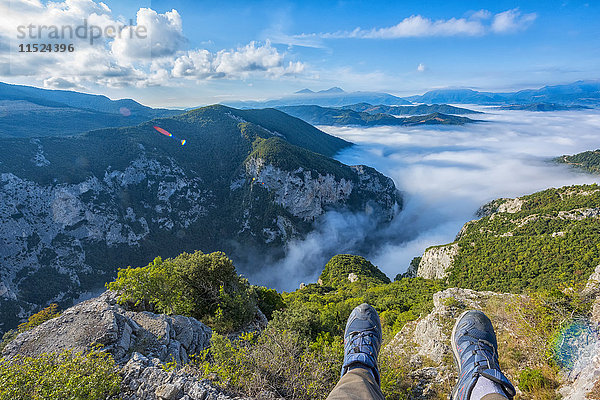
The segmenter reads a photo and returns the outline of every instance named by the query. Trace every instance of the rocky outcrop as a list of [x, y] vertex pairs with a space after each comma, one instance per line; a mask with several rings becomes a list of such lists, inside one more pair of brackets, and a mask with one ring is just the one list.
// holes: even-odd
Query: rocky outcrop
[[[227, 394], [197, 373], [188, 362], [191, 355], [200, 353], [208, 347], [212, 333], [210, 328], [193, 318], [181, 316], [170, 316], [143, 311], [139, 312], [130, 311], [117, 304], [117, 296], [111, 292], [106, 292], [99, 297], [86, 301], [68, 309], [58, 317], [48, 321], [29, 331], [22, 333], [5, 347], [2, 356], [9, 358], [19, 355], [26, 356], [38, 356], [44, 353], [58, 352], [69, 350], [86, 352], [96, 347], [113, 355], [123, 379], [120, 396], [124, 400], [218, 400], [241, 399]], [[263, 328], [261, 319], [255, 329]], [[173, 362], [177, 364], [168, 367], [164, 364]]]
[[[382, 219], [388, 221], [392, 219], [397, 210], [397, 206], [401, 200], [393, 181], [371, 168], [364, 166], [354, 166], [350, 167], [355, 174], [354, 179], [339, 178], [332, 174], [323, 175], [301, 167], [293, 171], [287, 171], [268, 163], [264, 159], [253, 157], [245, 161], [246, 173], [254, 183], [262, 186], [272, 193], [276, 204], [280, 205], [288, 211], [295, 217], [310, 221], [323, 214], [327, 207], [333, 206], [340, 207], [346, 206], [370, 213], [377, 207]], [[360, 204], [350, 204], [351, 197], [363, 199]]]
[[410, 373], [412, 393], [411, 399], [426, 399], [437, 398], [448, 393], [448, 389], [454, 385], [457, 377], [457, 373], [450, 345], [450, 336], [455, 320], [467, 309], [474, 309], [485, 310], [490, 316], [494, 322], [497, 333], [504, 333], [509, 329], [500, 317], [496, 317], [490, 310], [494, 309], [494, 305], [509, 302], [515, 295], [490, 292], [480, 292], [468, 289], [450, 288], [434, 294], [433, 299], [433, 309], [429, 314], [422, 316], [417, 320], [406, 324], [382, 351], [383, 356], [393, 356], [397, 361], [405, 364]]
[[[483, 310], [493, 323], [498, 340], [498, 349], [503, 370], [517, 387], [517, 394], [522, 395], [517, 385], [520, 372], [526, 367], [539, 368], [536, 361], [546, 365], [547, 361], [544, 354], [536, 360], [535, 353], [546, 347], [548, 337], [537, 337], [522, 307], [530, 307], [530, 299], [525, 295], [477, 291], [468, 289], [450, 288], [433, 295], [433, 307], [430, 313], [408, 323], [402, 328], [382, 351], [382, 356], [392, 356], [394, 362], [405, 366], [409, 373], [412, 399], [431, 399], [446, 395], [457, 379], [457, 372], [454, 364], [450, 341], [450, 337], [455, 321], [465, 310], [474, 309]], [[593, 309], [590, 320], [581, 317], [573, 322], [579, 324], [571, 336], [564, 336], [562, 340], [568, 342], [568, 349], [575, 349], [573, 365], [564, 368], [561, 373], [561, 381], [557, 391], [563, 399], [578, 400], [589, 398], [596, 398], [600, 385], [600, 265], [590, 277], [586, 286], [582, 293], [583, 299], [593, 299]], [[514, 354], [523, 354], [517, 363], [514, 358]]]
[[353, 183], [343, 178], [338, 180], [331, 174], [322, 175], [318, 174], [314, 179], [311, 172], [299, 167], [296, 171], [285, 171], [270, 164], [266, 164], [262, 158], [251, 158], [246, 163], [246, 173], [256, 181], [274, 194], [275, 202], [283, 207], [295, 216], [307, 220], [311, 220], [324, 213], [325, 206], [343, 202], [348, 199], [353, 189]]
[[100, 296], [81, 303], [68, 309], [57, 318], [50, 320], [31, 330], [21, 334], [6, 346], [2, 355], [9, 358], [19, 354], [25, 356], [37, 356], [43, 353], [60, 352], [64, 350], [87, 351], [98, 345], [101, 350], [112, 354], [116, 362], [122, 364], [127, 363], [132, 353], [137, 352], [164, 362], [175, 361], [179, 363], [187, 363], [189, 355], [198, 353], [208, 347], [212, 332], [210, 328], [193, 318], [181, 316], [170, 316], [148, 312], [139, 312], [129, 311], [117, 304], [117, 295], [111, 292], [106, 292]]
[[195, 375], [188, 372], [186, 368], [175, 370], [168, 370], [162, 367], [161, 360], [148, 358], [139, 353], [133, 353], [132, 357], [122, 368], [120, 372], [123, 378], [121, 397], [124, 400], [214, 400], [243, 399], [238, 397], [231, 397], [220, 390], [211, 385], [209, 381], [200, 379]]
[[448, 269], [452, 266], [454, 259], [458, 253], [459, 249], [458, 243], [454, 243], [447, 245], [428, 248], [423, 255], [417, 270], [417, 276], [428, 279], [442, 279], [446, 277], [448, 273]]
[[466, 309], [483, 309], [493, 299], [499, 299], [504, 301], [516, 295], [504, 294], [486, 291], [482, 292], [469, 289], [451, 288], [433, 294], [433, 310], [427, 315], [405, 326], [386, 347], [386, 351], [399, 353], [403, 352], [403, 344], [412, 343], [417, 346], [410, 349], [414, 352], [413, 356], [430, 359], [436, 363], [441, 363], [444, 357], [451, 354], [449, 334], [452, 327], [448, 325], [448, 321], [452, 323]]
[[522, 198], [500, 198], [487, 203], [479, 208], [475, 214], [479, 217], [484, 217], [489, 216], [495, 213], [515, 213], [520, 212], [525, 202]]

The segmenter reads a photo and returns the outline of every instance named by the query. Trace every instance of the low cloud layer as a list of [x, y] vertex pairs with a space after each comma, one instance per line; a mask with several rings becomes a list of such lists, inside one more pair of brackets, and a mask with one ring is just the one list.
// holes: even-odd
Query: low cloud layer
[[[132, 20], [116, 15], [105, 3], [89, 0], [66, 0], [62, 2], [46, 2], [23, 0], [11, 0], [0, 3], [0, 76], [11, 77], [33, 77], [43, 82], [45, 87], [56, 88], [82, 89], [94, 84], [109, 87], [179, 86], [185, 80], [230, 79], [242, 79], [254, 76], [264, 78], [278, 78], [303, 73], [304, 63], [286, 60], [286, 55], [268, 42], [253, 42], [230, 49], [211, 51], [206, 49], [188, 48], [188, 41], [184, 35], [182, 16], [174, 9], [161, 14], [150, 8], [140, 8]], [[42, 43], [73, 45], [73, 52], [18, 52], [19, 47]]]
[[489, 113], [476, 118], [488, 121], [464, 126], [437, 128], [376, 127], [369, 128], [320, 127], [327, 132], [358, 144], [336, 157], [345, 164], [366, 164], [393, 178], [398, 188], [404, 193], [405, 208], [388, 228], [376, 230], [370, 220], [363, 216], [330, 213], [324, 216], [317, 230], [305, 240], [291, 244], [286, 258], [263, 271], [262, 275], [250, 277], [263, 283], [272, 284], [281, 289], [295, 289], [300, 282], [315, 282], [326, 261], [335, 254], [346, 252], [361, 254], [377, 265], [391, 278], [400, 273], [405, 272], [412, 258], [421, 255], [428, 246], [451, 242], [464, 223], [474, 218], [474, 214], [481, 205], [496, 198], [521, 196], [551, 187], [598, 182], [600, 177], [576, 172], [568, 166], [549, 163], [548, 159], [564, 154], [571, 154], [600, 147], [600, 112], [590, 111], [543, 113], [482, 109]]

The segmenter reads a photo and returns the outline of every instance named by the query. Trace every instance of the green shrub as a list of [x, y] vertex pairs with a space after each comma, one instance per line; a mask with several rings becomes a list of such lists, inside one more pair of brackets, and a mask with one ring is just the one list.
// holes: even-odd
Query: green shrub
[[283, 298], [275, 289], [271, 289], [264, 287], [257, 286], [253, 286], [257, 296], [257, 304], [259, 308], [265, 315], [267, 319], [271, 320], [273, 316], [273, 312], [279, 310], [283, 309], [285, 305]]
[[518, 385], [520, 389], [526, 392], [531, 392], [535, 390], [545, 388], [547, 385], [547, 381], [541, 371], [537, 369], [526, 368], [519, 374], [519, 381]]
[[85, 355], [81, 353], [73, 353], [66, 351], [59, 354], [44, 354], [39, 357], [26, 357], [18, 356], [11, 360], [0, 359], [0, 400], [30, 400], [63, 399], [92, 400], [116, 398], [120, 390], [121, 378], [116, 371], [114, 361], [109, 354], [95, 351]]
[[157, 311], [161, 313], [191, 316], [203, 321], [217, 331], [224, 332], [235, 331], [253, 319], [256, 311], [256, 295], [249, 285], [248, 281], [237, 274], [232, 262], [223, 252], [217, 252], [206, 254], [199, 251], [191, 254], [184, 253], [175, 258], [163, 260], [159, 257], [145, 267], [120, 269], [116, 280], [106, 285], [109, 289], [120, 294], [119, 303], [137, 306], [148, 303]]
[[29, 317], [27, 322], [19, 325], [18, 329], [19, 333], [32, 329], [51, 319], [58, 317], [61, 314], [57, 311], [58, 305], [54, 303]]
[[266, 389], [280, 397], [291, 399], [325, 399], [339, 379], [339, 370], [343, 356], [343, 346], [340, 338], [335, 338], [328, 335], [322, 335], [312, 345], [294, 331], [283, 331], [269, 327], [257, 337], [253, 334], [245, 334], [235, 341], [218, 334], [213, 335], [211, 349], [193, 358], [193, 364], [197, 371], [205, 377], [215, 374], [217, 384], [231, 391], [250, 396], [263, 396]]
[[391, 399], [404, 400], [410, 398], [410, 382], [408, 377], [410, 370], [406, 365], [396, 358], [388, 354], [382, 354], [379, 359], [379, 363], [381, 383], [381, 389], [386, 399]]

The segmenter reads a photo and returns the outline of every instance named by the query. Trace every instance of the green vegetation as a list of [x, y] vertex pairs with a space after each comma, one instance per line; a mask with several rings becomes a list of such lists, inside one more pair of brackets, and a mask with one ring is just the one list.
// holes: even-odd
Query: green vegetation
[[[326, 264], [320, 279], [320, 284], [310, 284], [293, 292], [280, 294], [267, 288], [251, 288], [256, 301], [270, 318], [266, 330], [259, 334], [247, 333], [236, 339], [215, 334], [210, 349], [194, 356], [185, 368], [233, 392], [256, 397], [266, 389], [278, 396], [294, 399], [324, 399], [337, 382], [343, 353], [342, 338], [347, 318], [353, 308], [366, 301], [378, 310], [384, 332], [384, 346], [408, 323], [431, 312], [433, 294], [447, 288], [445, 282], [405, 277], [392, 283], [379, 269], [362, 257], [350, 255], [337, 255]], [[504, 327], [499, 334], [501, 363], [506, 372], [518, 383], [528, 399], [552, 399], [559, 380], [559, 368], [554, 354], [555, 344], [563, 323], [573, 315], [588, 315], [590, 306], [589, 299], [582, 298], [580, 287], [556, 285], [549, 289], [537, 289], [532, 285], [527, 296], [503, 297], [504, 301], [486, 301], [484, 310], [496, 322]], [[411, 375], [412, 369], [408, 358], [387, 352], [380, 359], [383, 391], [387, 398], [408, 399], [419, 378]], [[458, 315], [465, 307], [462, 301], [450, 296], [442, 302], [445, 307]], [[151, 288], [151, 284], [131, 283], [123, 272], [116, 281], [124, 287], [140, 287]], [[450, 389], [449, 382], [435, 389], [434, 396], [441, 398]], [[189, 306], [170, 303], [170, 310], [190, 311]], [[440, 320], [444, 329], [450, 330], [454, 319]], [[205, 321], [214, 327], [218, 326], [219, 320], [204, 317]], [[231, 278], [235, 271], [227, 259], [227, 275]], [[173, 299], [181, 298], [179, 290], [169, 286], [169, 291], [176, 294]], [[167, 270], [178, 271], [175, 258]], [[155, 307], [164, 307], [162, 299], [152, 301]], [[358, 278], [353, 282], [347, 279], [351, 272]], [[444, 360], [443, 364], [452, 367], [452, 359]], [[203, 275], [216, 274], [216, 269]], [[214, 256], [198, 254], [201, 258]], [[220, 261], [225, 255], [219, 254]]]
[[18, 356], [10, 360], [0, 359], [0, 400], [30, 400], [63, 399], [91, 400], [116, 398], [120, 391], [121, 378], [116, 371], [115, 364], [111, 356], [106, 353], [94, 351], [87, 354], [66, 352], [58, 354], [45, 354], [36, 358]]
[[376, 267], [363, 257], [352, 255], [343, 254], [334, 256], [326, 265], [320, 277], [322, 284], [326, 286], [338, 287], [346, 284], [350, 281], [349, 274], [354, 274], [356, 281], [366, 286], [372, 286], [382, 284], [390, 283], [389, 278]]
[[300, 119], [292, 118], [285, 113], [274, 109], [248, 110], [239, 110], [222, 106], [212, 106], [225, 110], [245, 120], [262, 127], [268, 131], [282, 135], [284, 139], [293, 145], [301, 147], [311, 151], [325, 156], [332, 157], [341, 150], [353, 144], [337, 137], [329, 135]]
[[595, 174], [600, 174], [600, 148], [599, 150], [589, 151], [584, 152], [573, 155], [564, 155], [555, 159], [556, 162], [561, 163], [565, 163], [570, 165], [583, 171]]
[[548, 289], [565, 282], [573, 284], [585, 281], [600, 262], [600, 247], [597, 238], [600, 233], [600, 223], [597, 217], [584, 218], [579, 209], [595, 208], [600, 205], [600, 188], [596, 184], [552, 189], [522, 197], [523, 203], [520, 211], [513, 213], [497, 213], [472, 222], [458, 240], [459, 252], [453, 263], [448, 280], [449, 285], [475, 289], [519, 293], [529, 290]]
[[[117, 279], [108, 285], [109, 289], [121, 293], [120, 302], [131, 307], [150, 307], [159, 312], [183, 314], [199, 318], [218, 331], [227, 332], [244, 326], [252, 315], [257, 303], [270, 320], [267, 329], [259, 335], [244, 334], [237, 340], [217, 334], [213, 336], [211, 349], [193, 357], [193, 362], [186, 367], [205, 377], [216, 377], [216, 383], [232, 391], [248, 395], [257, 395], [267, 388], [280, 396], [296, 399], [325, 398], [339, 378], [339, 370], [343, 354], [342, 338], [347, 318], [354, 307], [364, 302], [371, 304], [379, 311], [387, 341], [406, 324], [429, 312], [432, 306], [432, 294], [444, 288], [440, 283], [420, 278], [405, 278], [392, 283], [380, 270], [362, 257], [350, 255], [337, 255], [328, 262], [322, 275], [323, 285], [311, 284], [302, 289], [281, 295], [272, 289], [248, 286], [246, 281], [238, 277], [230, 260], [222, 253], [203, 254], [196, 252], [163, 261], [159, 258], [144, 268], [129, 268], [120, 270]], [[395, 393], [398, 389], [388, 378], [389, 386], [389, 393]], [[354, 283], [347, 279], [348, 273], [354, 273], [357, 279]], [[400, 373], [390, 363], [390, 373]]]
[[356, 176], [352, 170], [347, 166], [333, 159], [305, 149], [295, 146], [280, 138], [274, 137], [265, 139], [258, 138], [253, 145], [253, 150], [247, 158], [259, 158], [263, 159], [268, 163], [287, 171], [293, 171], [301, 166], [306, 170], [314, 171], [323, 175], [332, 174], [339, 178], [344, 178], [348, 180], [356, 180]]
[[[203, 321], [219, 332], [230, 332], [240, 328], [252, 320], [256, 312], [257, 297], [246, 279], [239, 277], [230, 259], [222, 252], [207, 254], [198, 251], [192, 254], [184, 253], [175, 258], [162, 261], [159, 257], [145, 267], [120, 269], [116, 280], [106, 285], [109, 289], [120, 294], [120, 304], [128, 304], [134, 307], [148, 305], [160, 313], [191, 316]], [[272, 300], [272, 295], [270, 301], [277, 307], [277, 302]]]
[[265, 287], [255, 286], [254, 287], [257, 297], [257, 304], [259, 308], [269, 320], [271, 320], [274, 312], [285, 308], [285, 304], [281, 295], [274, 289], [270, 289]]
[[295, 331], [281, 330], [271, 325], [258, 336], [251, 334], [245, 334], [235, 341], [217, 334], [212, 337], [210, 350], [193, 358], [191, 367], [196, 373], [206, 378], [214, 374], [218, 377], [217, 384], [229, 390], [251, 396], [264, 396], [265, 390], [288, 399], [324, 399], [339, 378], [339, 369], [342, 361], [343, 345], [329, 336], [323, 336], [311, 343]]

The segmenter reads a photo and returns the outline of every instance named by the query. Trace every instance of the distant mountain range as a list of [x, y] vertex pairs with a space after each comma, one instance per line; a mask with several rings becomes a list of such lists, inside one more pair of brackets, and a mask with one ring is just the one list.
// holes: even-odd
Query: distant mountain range
[[291, 95], [276, 99], [261, 101], [243, 101], [225, 102], [226, 105], [238, 108], [259, 108], [276, 107], [296, 105], [317, 105], [325, 107], [336, 107], [363, 102], [372, 104], [395, 105], [410, 105], [410, 102], [402, 98], [387, 93], [363, 91], [351, 92], [346, 92], [337, 86], [329, 89], [315, 92], [309, 89], [303, 89]]
[[[278, 107], [278, 109], [290, 115], [294, 116], [314, 125], [358, 126], [370, 126], [393, 125], [403, 126], [426, 125], [461, 125], [467, 123], [476, 122], [470, 118], [444, 114], [437, 112], [425, 115], [418, 115], [405, 118], [396, 117], [386, 113], [371, 113], [364, 111], [355, 111], [345, 108], [334, 108], [322, 107], [314, 105], [302, 105], [298, 106], [288, 106]], [[374, 106], [379, 108], [385, 109], [385, 106]]]
[[529, 89], [516, 92], [497, 93], [491, 92], [481, 92], [469, 89], [442, 89], [430, 91], [422, 95], [406, 97], [406, 99], [413, 102], [430, 104], [441, 103], [449, 103], [480, 104], [484, 105], [507, 104], [551, 103], [572, 105], [573, 104], [595, 106], [600, 105], [600, 81], [578, 81], [571, 84], [548, 86], [538, 89]]
[[[227, 105], [240, 108], [255, 108], [276, 107], [300, 105], [317, 105], [325, 107], [340, 107], [366, 103], [370, 105], [383, 105], [387, 106], [404, 105], [411, 105], [418, 103], [434, 105], [453, 104], [510, 105], [517, 105], [541, 103], [564, 105], [600, 106], [600, 81], [591, 80], [589, 81], [578, 81], [570, 84], [547, 86], [537, 89], [528, 89], [515, 92], [487, 92], [464, 88], [448, 88], [429, 91], [422, 95], [417, 95], [406, 97], [399, 97], [387, 93], [358, 91], [354, 92], [346, 92], [338, 86], [316, 92], [309, 89], [302, 89], [289, 96], [261, 101], [242, 101], [226, 102]], [[433, 110], [427, 113], [438, 112], [453, 114], [457, 114], [456, 109], [452, 112], [441, 110]], [[398, 115], [411, 115], [409, 114], [394, 114]]]
[[[347, 92], [337, 86], [316, 92], [309, 89], [302, 89], [291, 95], [276, 99], [262, 101], [230, 102], [232, 106], [245, 109], [307, 105], [342, 108], [358, 112], [401, 116], [424, 115], [435, 113], [458, 115], [475, 114], [473, 110], [452, 106], [446, 103], [494, 105], [510, 110], [549, 111], [582, 109], [586, 107], [600, 106], [600, 81], [580, 81], [566, 85], [547, 86], [543, 88], [509, 93], [481, 92], [469, 89], [441, 89], [428, 92], [422, 95], [403, 98], [386, 93], [365, 91]], [[33, 87], [0, 83], [0, 137], [25, 137], [68, 136], [102, 128], [131, 126], [155, 118], [176, 116], [185, 110], [153, 109], [130, 99], [112, 100], [105, 96], [62, 90], [47, 90]], [[351, 116], [346, 118], [358, 125], [397, 124], [386, 116], [361, 117]], [[448, 123], [467, 123], [454, 119], [448, 119]], [[312, 123], [322, 123], [315, 119]], [[412, 103], [425, 103], [416, 106]]]
[[503, 106], [499, 106], [498, 109], [509, 110], [520, 110], [541, 112], [560, 111], [575, 110], [579, 110], [590, 109], [590, 107], [578, 105], [565, 105], [550, 103], [534, 103], [530, 104], [514, 105]]
[[[263, 262], [270, 257], [279, 257], [289, 240], [301, 238], [313, 229], [316, 219], [327, 210], [347, 210], [359, 213], [367, 212], [383, 224], [393, 218], [402, 200], [391, 179], [366, 166], [347, 166], [330, 157], [352, 144], [329, 135], [302, 121], [277, 110], [239, 110], [218, 105], [194, 110], [174, 117], [156, 119], [128, 128], [108, 128], [70, 137], [0, 138], [0, 197], [0, 319], [0, 331], [16, 326], [20, 318], [51, 302], [67, 306], [83, 292], [95, 290], [114, 277], [117, 267], [146, 264], [158, 255], [167, 257], [199, 249], [205, 251], [226, 250], [235, 258], [254, 255]], [[153, 126], [158, 126], [180, 139], [187, 139], [186, 145], [156, 131]]]
[[0, 82], [0, 137], [25, 137], [62, 136], [82, 133], [90, 130], [109, 127], [131, 126], [153, 118], [174, 116], [184, 111], [150, 108], [130, 99], [112, 100], [105, 96], [88, 94], [63, 90], [49, 90], [26, 86], [6, 84]]
[[453, 106], [445, 104], [421, 105], [411, 106], [397, 106], [373, 105], [366, 103], [359, 103], [351, 105], [340, 107], [344, 109], [348, 109], [359, 112], [366, 112], [372, 114], [376, 114], [381, 113], [400, 116], [424, 115], [436, 113], [460, 115], [469, 114], [484, 114], [481, 112]]

